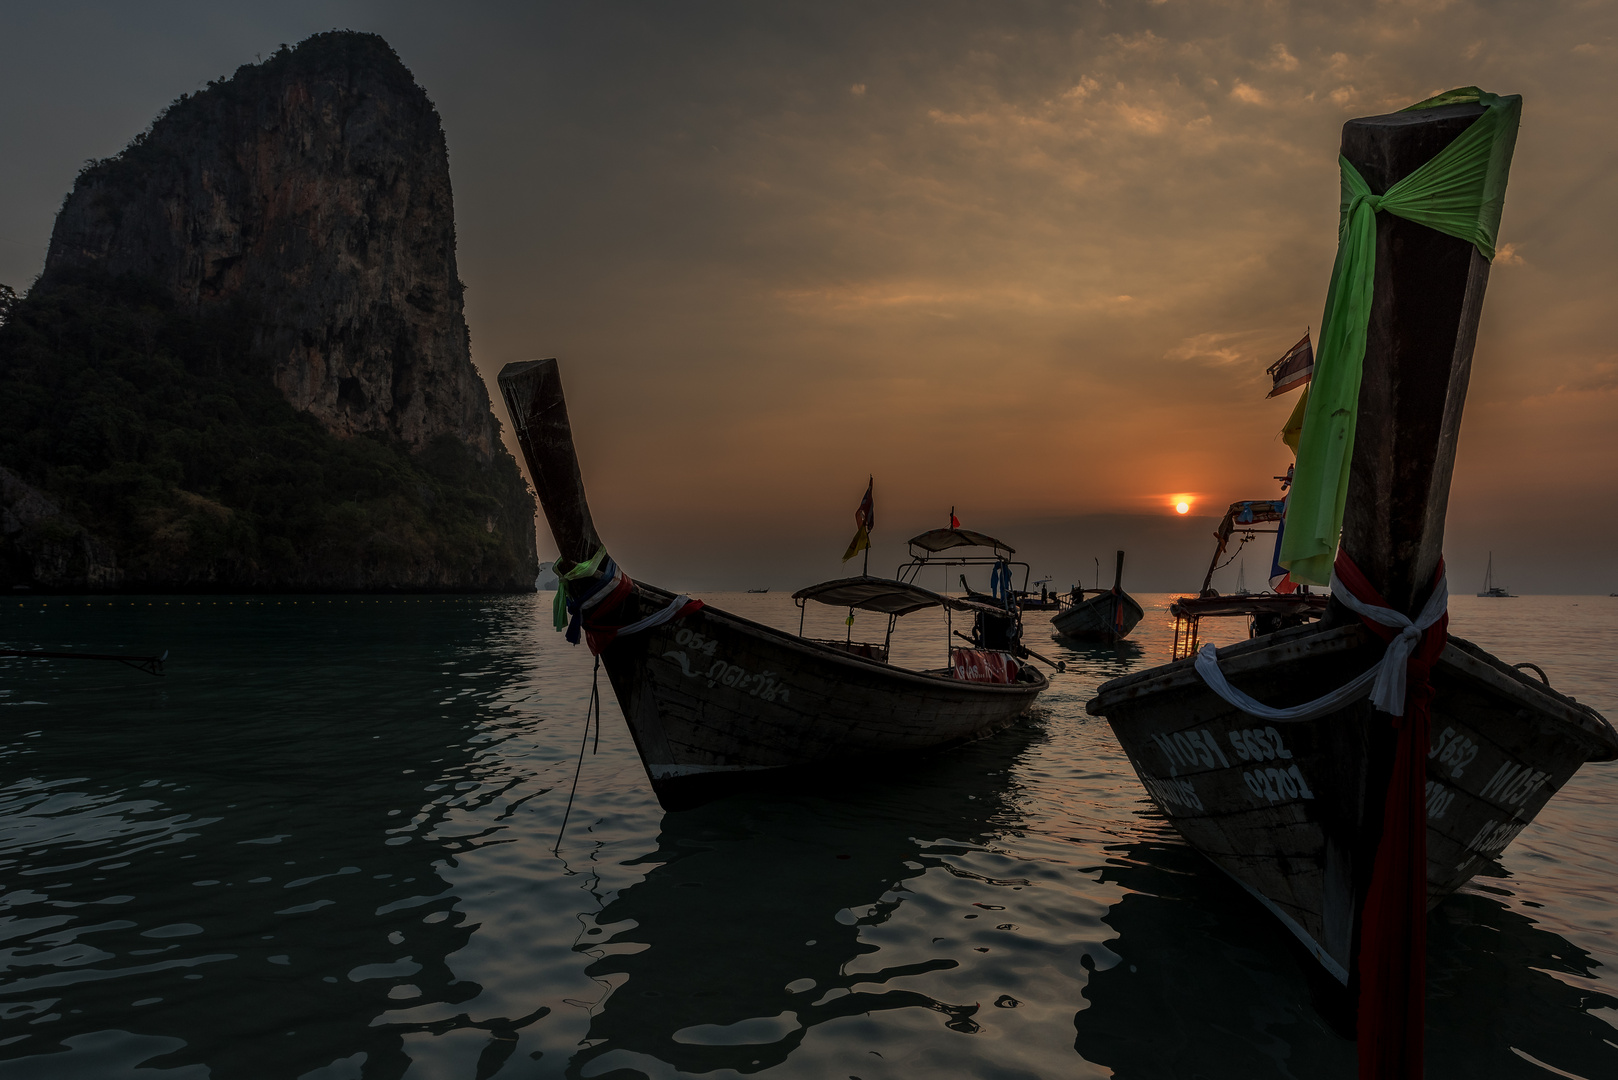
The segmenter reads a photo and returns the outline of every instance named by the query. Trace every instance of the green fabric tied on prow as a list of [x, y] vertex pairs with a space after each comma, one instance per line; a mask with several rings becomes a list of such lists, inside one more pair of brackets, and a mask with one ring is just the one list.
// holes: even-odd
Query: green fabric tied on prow
[[1375, 273], [1377, 211], [1385, 211], [1469, 242], [1492, 261], [1521, 110], [1521, 96], [1499, 96], [1467, 86], [1407, 107], [1409, 111], [1455, 104], [1481, 103], [1487, 110], [1437, 156], [1377, 197], [1349, 161], [1339, 157], [1342, 180], [1339, 245], [1330, 283], [1279, 558], [1295, 582], [1327, 586], [1344, 514]]
[[558, 586], [553, 602], [553, 621], [555, 630], [563, 631], [570, 621], [567, 610], [568, 582], [594, 574], [606, 556], [606, 549], [602, 545], [589, 560], [576, 564], [570, 569], [564, 572], [558, 571]]

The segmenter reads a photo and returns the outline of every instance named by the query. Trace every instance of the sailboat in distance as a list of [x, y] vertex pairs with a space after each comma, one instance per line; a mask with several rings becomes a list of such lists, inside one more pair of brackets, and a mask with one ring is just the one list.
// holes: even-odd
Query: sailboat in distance
[[1503, 587], [1494, 585], [1492, 578], [1492, 550], [1489, 555], [1484, 586], [1484, 591], [1477, 593], [1477, 597], [1498, 598], [1513, 598], [1516, 594], [1512, 594]]

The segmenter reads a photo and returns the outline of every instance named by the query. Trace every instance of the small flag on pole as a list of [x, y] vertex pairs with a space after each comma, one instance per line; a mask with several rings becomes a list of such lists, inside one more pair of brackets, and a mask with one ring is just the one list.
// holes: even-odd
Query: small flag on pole
[[1308, 383], [1312, 376], [1314, 357], [1309, 332], [1266, 370], [1273, 378], [1273, 387], [1267, 397], [1273, 397]]
[[867, 491], [854, 515], [857, 527], [857, 531], [844, 556], [842, 561], [846, 563], [861, 551], [869, 549], [869, 531], [874, 525], [873, 491], [874, 477], [868, 479]]
[[960, 523], [955, 513], [954, 507], [952, 507], [950, 513], [950, 529], [960, 529]]
[[1281, 541], [1285, 526], [1284, 518], [1277, 523], [1277, 538], [1272, 557], [1272, 565], [1270, 569], [1269, 582], [1272, 590], [1279, 595], [1287, 595], [1297, 591], [1298, 585], [1292, 581], [1288, 570], [1280, 564]]

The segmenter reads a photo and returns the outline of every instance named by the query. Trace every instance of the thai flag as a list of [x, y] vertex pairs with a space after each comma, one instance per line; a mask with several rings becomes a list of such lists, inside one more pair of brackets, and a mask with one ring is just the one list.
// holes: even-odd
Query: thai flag
[[1266, 370], [1272, 376], [1273, 386], [1267, 397], [1274, 397], [1311, 381], [1314, 362], [1314, 355], [1309, 335], [1306, 331], [1306, 335]]
[[869, 549], [869, 533], [874, 524], [873, 490], [874, 478], [868, 478], [867, 490], [855, 514], [857, 531], [842, 559], [845, 563], [861, 551]]
[[867, 490], [855, 514], [856, 525], [868, 531], [874, 527], [874, 518], [873, 495], [874, 477], [868, 479], [868, 485]]

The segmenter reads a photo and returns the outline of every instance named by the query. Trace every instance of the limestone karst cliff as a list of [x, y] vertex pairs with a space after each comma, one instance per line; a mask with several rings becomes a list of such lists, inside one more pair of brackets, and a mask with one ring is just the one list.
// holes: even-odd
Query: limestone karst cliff
[[57, 217], [43, 272], [0, 329], [0, 583], [61, 588], [525, 588], [535, 575], [532, 499], [500, 437], [485, 386], [472, 365], [457, 264], [446, 140], [433, 104], [389, 46], [376, 35], [335, 32], [316, 36], [175, 102], [119, 155], [85, 167]]
[[472, 366], [456, 264], [454, 215], [445, 138], [432, 103], [388, 45], [374, 34], [324, 33], [179, 101], [121, 155], [85, 168], [57, 218], [40, 284], [46, 287], [65, 270], [84, 268], [154, 280], [186, 310], [203, 311], [242, 297], [257, 310], [254, 350], [272, 359], [275, 384], [295, 407], [310, 412], [335, 434], [388, 431], [419, 447], [441, 432], [451, 432], [487, 457], [498, 442], [487, 391]]

